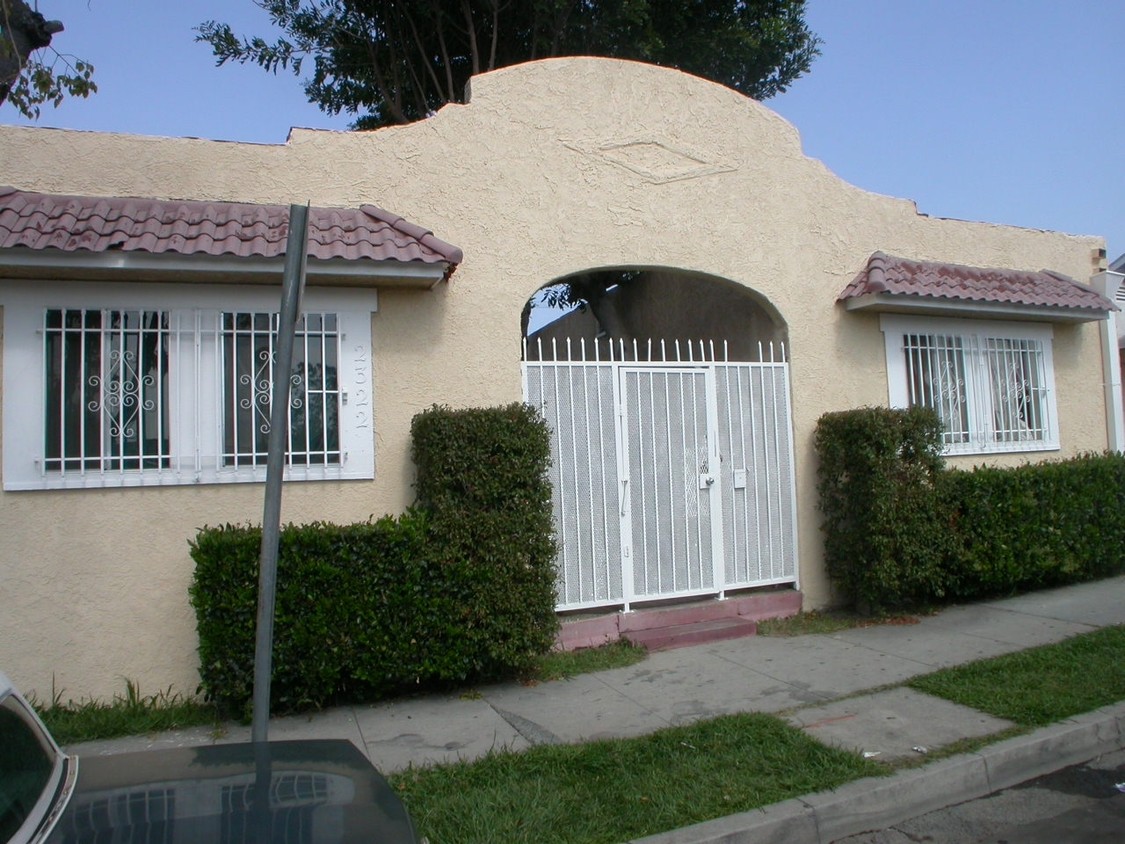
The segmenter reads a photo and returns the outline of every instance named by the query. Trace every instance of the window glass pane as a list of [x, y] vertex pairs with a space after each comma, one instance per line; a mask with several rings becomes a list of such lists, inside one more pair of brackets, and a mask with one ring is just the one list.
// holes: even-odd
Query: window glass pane
[[1046, 439], [1045, 409], [1046, 391], [1042, 383], [1041, 370], [1042, 352], [1041, 345], [1036, 341], [989, 338], [986, 344], [995, 442], [1013, 442]]
[[[225, 387], [224, 464], [229, 466], [264, 465], [267, 459], [276, 336], [277, 314], [223, 314]], [[339, 424], [338, 351], [339, 338], [335, 314], [306, 314], [297, 325], [294, 337], [293, 362], [290, 378], [289, 462], [294, 465], [338, 465], [341, 461]]]
[[156, 311], [59, 310], [45, 312], [44, 353], [46, 387], [45, 408], [45, 457], [48, 471], [97, 471], [166, 468], [169, 464], [170, 447], [168, 421], [168, 313]]
[[957, 336], [908, 334], [903, 337], [909, 386], [909, 398], [911, 406], [923, 406], [936, 410], [945, 427], [943, 438], [946, 444], [965, 443], [970, 440], [970, 431], [965, 352], [962, 338]]

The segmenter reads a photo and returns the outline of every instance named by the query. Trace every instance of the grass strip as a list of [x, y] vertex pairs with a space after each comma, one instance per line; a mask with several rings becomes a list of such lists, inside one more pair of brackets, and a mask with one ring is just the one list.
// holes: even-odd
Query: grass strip
[[1105, 706], [1125, 699], [1125, 624], [1076, 636], [1058, 643], [1039, 647], [946, 669], [911, 680], [907, 685], [915, 690], [946, 699], [1028, 727], [1042, 726]]
[[570, 651], [553, 651], [538, 658], [532, 670], [525, 679], [535, 682], [543, 682], [567, 678], [586, 673], [630, 666], [647, 658], [647, 649], [623, 639], [595, 648], [586, 648]]
[[[32, 699], [32, 704], [58, 743], [63, 745], [200, 726], [213, 726], [219, 730], [223, 714], [214, 705], [169, 691], [142, 696], [135, 681], [126, 680], [125, 692], [116, 694], [109, 701], [89, 699], [63, 701], [62, 693], [54, 693], [50, 704]], [[541, 657], [522, 681], [532, 683], [563, 679], [586, 673], [631, 665], [646, 658], [647, 650], [621, 640], [599, 647], [570, 652], [552, 652]]]
[[89, 700], [62, 702], [61, 694], [56, 694], [50, 704], [45, 705], [35, 700], [30, 701], [54, 738], [60, 745], [131, 735], [138, 735], [202, 725], [218, 726], [219, 714], [214, 706], [168, 691], [142, 696], [135, 682], [127, 681], [125, 694], [115, 694], [111, 701]]
[[785, 799], [841, 785], [861, 777], [888, 773], [886, 768], [856, 754], [824, 746], [774, 716], [744, 713], [673, 728], [638, 738], [600, 741], [581, 745], [538, 746], [522, 753], [496, 752], [480, 760], [408, 770], [390, 778], [422, 832], [429, 840], [446, 844], [488, 841], [583, 844], [621, 841], [768, 805]]

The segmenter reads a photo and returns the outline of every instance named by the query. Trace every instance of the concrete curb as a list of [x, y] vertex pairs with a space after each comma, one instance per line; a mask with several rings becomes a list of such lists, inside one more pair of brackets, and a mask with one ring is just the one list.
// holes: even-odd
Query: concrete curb
[[833, 791], [820, 792], [754, 810], [635, 840], [630, 844], [783, 844], [793, 842], [824, 844], [862, 832], [881, 829], [947, 806], [968, 801], [1125, 747], [1125, 702], [1115, 704], [1024, 735], [884, 778], [869, 778], [849, 783]]

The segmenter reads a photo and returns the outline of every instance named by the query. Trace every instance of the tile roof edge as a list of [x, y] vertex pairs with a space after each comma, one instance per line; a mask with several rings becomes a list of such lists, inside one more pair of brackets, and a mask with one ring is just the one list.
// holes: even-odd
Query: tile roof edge
[[463, 250], [436, 237], [431, 231], [411, 222], [400, 216], [374, 205], [366, 204], [360, 206], [361, 211], [376, 220], [386, 224], [398, 231], [418, 241], [439, 254], [451, 265], [459, 265], [463, 260]]
[[3, 197], [18, 193], [20, 193], [20, 191], [14, 187], [9, 185], [0, 185], [0, 197]]
[[961, 297], [940, 293], [918, 293], [890, 292], [886, 284], [885, 275], [887, 263], [914, 264], [923, 266], [960, 269], [976, 272], [996, 272], [1016, 274], [1027, 276], [1045, 276], [1079, 291], [1088, 302], [1048, 306], [1083, 312], [1111, 312], [1121, 310], [1117, 305], [1092, 287], [1060, 272], [1048, 269], [1032, 270], [1016, 270], [1000, 267], [985, 267], [960, 263], [906, 258], [877, 251], [871, 254], [864, 267], [836, 298], [839, 303], [860, 295], [885, 294], [899, 298], [911, 298], [956, 301]]
[[872, 254], [868, 260], [866, 271], [867, 279], [867, 285], [869, 292], [876, 293], [887, 292], [887, 287], [885, 277], [886, 262], [889, 256], [881, 251], [877, 251]]

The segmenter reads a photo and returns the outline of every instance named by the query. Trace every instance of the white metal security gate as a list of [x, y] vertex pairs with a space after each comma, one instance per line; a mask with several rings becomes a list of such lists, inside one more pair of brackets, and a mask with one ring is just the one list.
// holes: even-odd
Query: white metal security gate
[[728, 589], [793, 582], [797, 580], [794, 491], [788, 369], [783, 350], [763, 349], [769, 359], [751, 363], [717, 360], [711, 345], [616, 345], [604, 347], [568, 343], [536, 344], [524, 358], [525, 399], [542, 412], [552, 431], [552, 477], [559, 556], [558, 609], [588, 608], [675, 597], [722, 594]]

